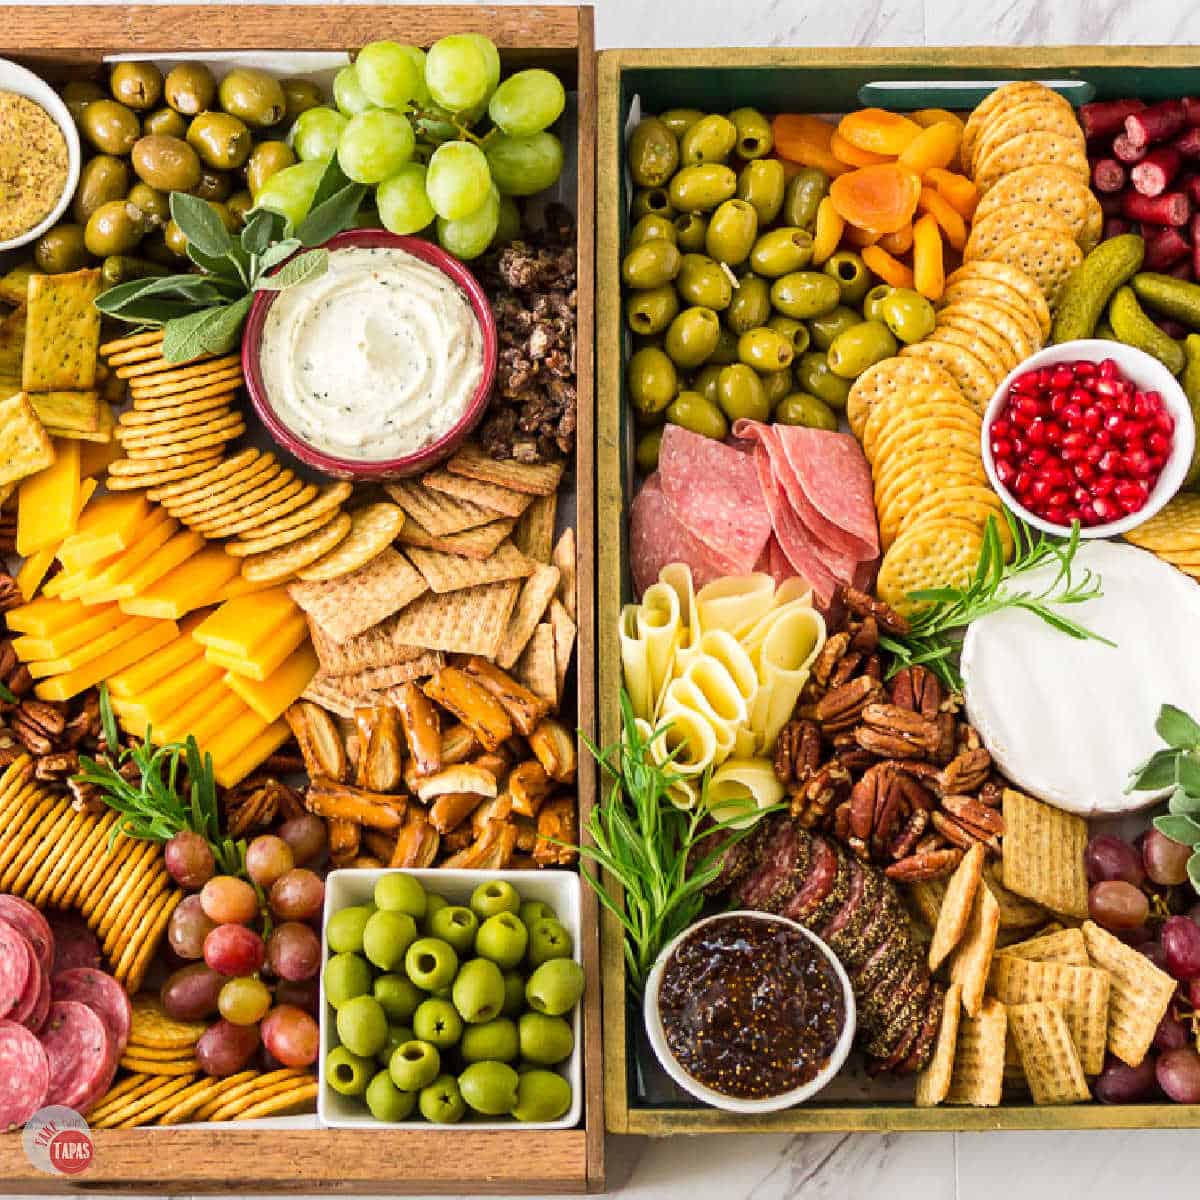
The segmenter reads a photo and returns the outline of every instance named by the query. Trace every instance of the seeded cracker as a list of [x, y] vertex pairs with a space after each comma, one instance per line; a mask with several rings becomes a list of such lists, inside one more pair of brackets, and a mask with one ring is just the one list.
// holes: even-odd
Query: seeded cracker
[[936, 969], [947, 956], [960, 942], [969, 929], [974, 908], [974, 900], [981, 883], [984, 852], [983, 843], [975, 843], [964, 857], [947, 884], [943, 901], [938, 912], [929, 951], [929, 966], [931, 971]]
[[486, 560], [477, 560], [436, 551], [412, 548], [408, 552], [409, 557], [434, 592], [445, 593], [483, 584], [527, 577], [534, 573], [538, 564], [518, 551], [511, 541], [504, 541]]
[[53, 445], [32, 407], [25, 393], [19, 392], [0, 402], [0, 485], [24, 478], [52, 464], [55, 456]]
[[22, 386], [27, 391], [91, 389], [95, 384], [101, 316], [92, 303], [100, 293], [100, 269], [86, 269], [66, 274], [33, 276], [30, 280], [27, 305], [25, 349], [22, 364]]
[[408, 516], [431, 534], [438, 536], [460, 532], [490, 523], [503, 514], [494, 510], [464, 501], [427, 488], [419, 481], [406, 480], [386, 484], [385, 489], [389, 495], [405, 512]]
[[445, 470], [430, 472], [423, 477], [422, 482], [426, 488], [476, 506], [491, 509], [507, 517], [518, 518], [532, 502], [530, 496], [511, 489], [475, 479], [455, 475]]
[[[427, 593], [409, 605], [392, 619], [396, 636], [409, 644], [451, 652], [478, 654], [497, 659], [517, 599], [518, 585], [514, 580], [461, 590], [443, 595]], [[508, 665], [512, 665], [519, 653], [519, 648]], [[522, 649], [528, 633], [520, 644]]]
[[1034, 961], [1051, 962], [1086, 967], [1091, 965], [1082, 931], [1076, 928], [1067, 928], [1011, 944], [998, 953]]
[[1087, 839], [1087, 823], [1081, 818], [1044, 804], [1013, 789], [1004, 789], [1002, 809], [1006, 832], [1004, 841], [1003, 884], [1012, 891], [1056, 912], [1082, 919], [1088, 916], [1087, 894], [1088, 886], [1082, 861]]
[[960, 984], [951, 983], [945, 995], [941, 1021], [932, 1057], [924, 1070], [918, 1075], [914, 1102], [917, 1107], [931, 1107], [941, 1104], [948, 1095], [954, 1065], [959, 1026], [962, 1013]]
[[1005, 930], [1030, 930], [1041, 926], [1046, 922], [1048, 915], [1045, 909], [1005, 888], [1002, 879], [1003, 865], [990, 861], [984, 867], [984, 880], [1000, 907], [1000, 929]]
[[555, 594], [560, 578], [559, 568], [552, 566], [539, 566], [523, 585], [513, 614], [498, 652], [492, 655], [503, 669], [512, 669]]
[[991, 997], [984, 999], [977, 1019], [964, 1015], [959, 1022], [954, 1064], [949, 1088], [945, 1096], [947, 1103], [989, 1107], [998, 1106], [1002, 1098], [1007, 1017], [1004, 1005]]
[[1051, 328], [1051, 315], [1045, 296], [1038, 284], [1020, 269], [1007, 263], [990, 260], [980, 260], [962, 265], [947, 278], [947, 289], [967, 280], [983, 280], [1003, 284], [1016, 293], [1035, 316], [1044, 337], [1048, 336]]
[[902, 357], [913, 357], [931, 360], [946, 371], [952, 378], [976, 412], [982, 413], [1000, 381], [991, 375], [978, 357], [961, 347], [927, 342], [917, 342], [903, 347], [900, 352]]
[[1010, 1006], [1008, 1010], [1009, 1029], [1015, 1042], [1034, 1103], [1040, 1105], [1073, 1103], [1090, 1100], [1091, 1096], [1077, 1051], [1069, 1031], [1062, 1003], [1057, 1000]]
[[446, 465], [449, 472], [532, 495], [549, 495], [556, 492], [565, 469], [565, 462], [559, 462], [531, 465], [508, 460], [494, 460], [476, 444], [470, 443], [460, 449]]
[[[308, 621], [313, 644], [324, 673], [334, 675], [343, 675], [370, 668], [391, 666], [418, 658], [424, 651], [422, 646], [412, 644], [398, 636], [399, 612], [355, 635], [342, 639], [333, 639], [310, 615]], [[426, 593], [427, 589], [422, 580], [419, 595]]]

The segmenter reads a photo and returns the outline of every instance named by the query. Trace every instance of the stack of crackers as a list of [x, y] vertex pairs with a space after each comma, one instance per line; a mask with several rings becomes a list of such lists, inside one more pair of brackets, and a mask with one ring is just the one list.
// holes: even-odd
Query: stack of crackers
[[1175, 992], [1177, 982], [1140, 953], [1089, 920], [1069, 926], [1087, 916], [1087, 882], [1083, 864], [1087, 822], [1008, 788], [1002, 797], [1005, 828], [1002, 889], [1058, 918], [1023, 940], [1000, 947], [1001, 907], [993, 882], [984, 876], [984, 847], [974, 846], [946, 884], [933, 924], [929, 958], [931, 969], [948, 968], [950, 983], [934, 1057], [917, 1082], [916, 1103], [921, 1107], [943, 1103], [995, 1106], [1000, 1103], [1005, 1085], [1025, 1086], [1036, 1104], [1074, 1103], [1091, 1099], [1087, 1079], [1101, 1073], [1107, 1051], [1131, 1067], [1142, 1063]]
[[182, 893], [173, 886], [164, 866], [160, 844], [123, 836], [119, 831], [120, 816], [109, 808], [99, 815], [74, 808], [69, 797], [48, 793], [32, 777], [33, 761], [22, 755], [0, 776], [0, 891], [11, 892], [40, 907], [77, 908], [100, 939], [105, 957], [116, 979], [132, 991], [139, 987]]
[[1180, 493], [1153, 517], [1124, 535], [1125, 540], [1152, 553], [1195, 579], [1200, 580], [1200, 494]]

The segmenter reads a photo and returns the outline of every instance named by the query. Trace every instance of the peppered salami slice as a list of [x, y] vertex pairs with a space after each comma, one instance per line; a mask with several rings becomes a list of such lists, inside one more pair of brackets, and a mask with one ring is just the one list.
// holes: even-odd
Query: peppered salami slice
[[839, 866], [839, 858], [830, 842], [819, 836], [812, 836], [811, 841], [811, 853], [807, 871], [803, 884], [782, 911], [782, 915], [807, 926], [809, 916], [827, 901], [834, 886]]
[[29, 965], [28, 975], [25, 989], [21, 997], [8, 1015], [8, 1019], [32, 1028], [30, 1018], [38, 1008], [41, 1001], [41, 993], [43, 989], [44, 975], [33, 948], [26, 940], [25, 944]]
[[26, 994], [31, 972], [36, 959], [27, 940], [18, 929], [4, 920], [0, 920], [0, 1016], [7, 1017], [13, 1012]]
[[100, 1016], [117, 1048], [118, 1056], [128, 1044], [132, 1021], [132, 1007], [126, 991], [113, 977], [98, 969], [82, 967], [59, 972], [52, 978], [53, 1000], [58, 1001], [77, 1001], [84, 1004]]
[[54, 958], [50, 973], [52, 977], [62, 971], [78, 967], [100, 968], [102, 959], [99, 941], [88, 927], [84, 918], [74, 910], [62, 911], [51, 911], [47, 917], [54, 940]]
[[52, 972], [54, 953], [54, 938], [47, 920], [37, 908], [22, 898], [9, 894], [0, 894], [0, 918], [7, 921], [21, 932], [30, 942], [43, 969], [48, 973]]
[[758, 859], [752, 871], [739, 881], [734, 894], [734, 900], [738, 907], [776, 911], [779, 899], [788, 895], [800, 883], [794, 878], [797, 871], [797, 841], [792, 823], [787, 820], [778, 820], [766, 833]]
[[850, 434], [797, 426], [793, 427], [779, 426], [786, 431], [788, 456], [800, 486], [812, 507], [826, 523], [822, 528], [835, 527], [858, 543], [857, 559], [869, 559], [878, 556], [879, 547], [870, 468], [856, 439]]
[[0, 1132], [10, 1132], [20, 1129], [46, 1102], [49, 1079], [49, 1064], [46, 1052], [36, 1036], [22, 1025], [0, 1019]]
[[40, 1033], [46, 1022], [52, 998], [51, 980], [49, 975], [39, 965], [37, 972], [39, 980], [38, 994], [33, 1009], [23, 1023], [29, 1029], [36, 1034]]
[[41, 1039], [50, 1065], [50, 1079], [45, 1102], [80, 1109], [112, 1073], [113, 1047], [104, 1023], [92, 1009], [77, 1001], [53, 1001]]

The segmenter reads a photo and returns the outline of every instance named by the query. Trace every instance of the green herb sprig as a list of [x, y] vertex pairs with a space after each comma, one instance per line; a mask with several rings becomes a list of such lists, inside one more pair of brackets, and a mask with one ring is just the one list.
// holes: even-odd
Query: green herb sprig
[[[151, 744], [149, 727], [143, 743], [121, 750], [117, 725], [106, 686], [100, 685], [100, 716], [109, 754], [97, 760], [81, 755], [78, 781], [97, 786], [105, 803], [121, 815], [110, 836], [110, 846], [117, 835], [164, 843], [180, 832], [192, 831], [203, 836], [211, 848], [218, 873], [244, 877], [246, 843], [222, 835], [211, 754], [202, 755], [194, 737], [156, 747]], [[138, 767], [140, 778], [137, 782], [128, 781], [118, 770], [129, 761]], [[187, 774], [187, 796], [180, 794], [182, 768]]]
[[[187, 242], [187, 255], [199, 270], [190, 273], [133, 280], [107, 289], [94, 301], [100, 312], [137, 326], [164, 328], [162, 355], [167, 362], [183, 362], [205, 354], [225, 354], [235, 346], [257, 291], [286, 289], [320, 276], [328, 267], [328, 252], [317, 247], [353, 223], [367, 189], [344, 176], [334, 155], [321, 177], [307, 216], [296, 226], [279, 213], [263, 208], [251, 210], [237, 239], [233, 238], [209, 203], [186, 193], [172, 192], [169, 209]], [[302, 248], [306, 249], [273, 274], [269, 273]]]
[[[1014, 555], [1007, 563], [996, 517], [988, 516], [976, 569], [970, 582], [964, 587], [946, 587], [909, 591], [907, 599], [921, 606], [911, 619], [909, 634], [881, 636], [880, 645], [892, 655], [890, 674], [910, 665], [925, 665], [952, 691], [962, 690], [962, 680], [957, 663], [963, 631], [974, 621], [993, 612], [1014, 608], [1028, 611], [1065, 635], [1080, 640], [1095, 640], [1111, 646], [1116, 644], [1062, 614], [1060, 606], [1082, 603], [1102, 596], [1101, 579], [1090, 570], [1074, 571], [1073, 562], [1080, 543], [1079, 522], [1073, 522], [1070, 536], [1065, 542], [1055, 541], [1004, 511], [1011, 537]], [[1036, 592], [1017, 587], [1021, 576], [1036, 569], [1057, 563], [1057, 571], [1050, 583]]]
[[1172, 789], [1168, 801], [1168, 813], [1154, 818], [1153, 825], [1159, 832], [1174, 842], [1191, 847], [1193, 852], [1187, 863], [1188, 876], [1194, 890], [1200, 893], [1200, 725], [1183, 710], [1165, 703], [1161, 708], [1154, 727], [1167, 748], [1157, 751], [1131, 772], [1125, 792]]

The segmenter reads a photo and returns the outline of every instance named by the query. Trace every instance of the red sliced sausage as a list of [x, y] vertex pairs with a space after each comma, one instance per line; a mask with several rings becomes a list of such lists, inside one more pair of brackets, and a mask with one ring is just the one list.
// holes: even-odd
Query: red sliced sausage
[[6, 1020], [0, 1021], [0, 1133], [18, 1130], [41, 1108], [45, 1105], [49, 1083], [49, 1066], [47, 1054], [36, 1036], [23, 1026]]
[[47, 973], [51, 973], [54, 955], [54, 938], [47, 920], [37, 908], [22, 898], [9, 894], [0, 894], [0, 919], [6, 920], [25, 936], [31, 944], [42, 967]]
[[49, 1016], [41, 1039], [50, 1067], [50, 1077], [45, 1104], [60, 1104], [82, 1111], [95, 1100], [111, 1079], [114, 1059], [112, 1043], [103, 1021], [87, 1006], [76, 1001], [53, 1001], [50, 1006]]
[[131, 1004], [125, 989], [111, 976], [95, 968], [80, 967], [60, 972], [53, 977], [53, 1000], [58, 1001], [78, 1001], [93, 1010], [102, 1020], [120, 1055], [128, 1043], [132, 1020]]

